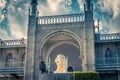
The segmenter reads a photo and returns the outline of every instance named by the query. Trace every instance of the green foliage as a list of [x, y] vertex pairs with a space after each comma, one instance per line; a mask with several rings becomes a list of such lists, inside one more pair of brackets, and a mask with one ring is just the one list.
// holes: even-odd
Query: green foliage
[[72, 72], [74, 73], [70, 73], [74, 76], [75, 80], [100, 80], [99, 73], [95, 72]]

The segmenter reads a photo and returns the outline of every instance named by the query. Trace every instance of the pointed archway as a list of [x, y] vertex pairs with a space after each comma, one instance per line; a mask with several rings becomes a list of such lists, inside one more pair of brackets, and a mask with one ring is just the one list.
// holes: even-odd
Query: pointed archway
[[84, 64], [83, 55], [84, 55], [82, 51], [82, 47], [81, 40], [78, 36], [70, 32], [66, 31], [57, 31], [52, 33], [51, 33], [45, 37], [41, 43], [40, 59], [46, 62], [47, 68], [48, 69], [49, 69], [54, 72], [55, 71], [57, 67], [56, 66], [55, 59], [57, 56], [57, 55], [61, 54], [65, 56], [66, 57], [68, 57], [68, 63], [67, 67], [72, 66], [75, 72], [76, 71], [82, 71], [83, 66], [81, 65]]

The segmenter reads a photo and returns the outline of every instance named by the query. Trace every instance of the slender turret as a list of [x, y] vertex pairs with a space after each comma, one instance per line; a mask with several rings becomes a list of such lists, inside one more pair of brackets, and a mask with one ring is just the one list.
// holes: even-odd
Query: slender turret
[[85, 59], [86, 57], [85, 62], [87, 64], [83, 64], [86, 65], [82, 67], [85, 67], [84, 71], [94, 71], [95, 70], [94, 61], [94, 42], [95, 44], [94, 39], [94, 27], [93, 12], [93, 6], [91, 2], [91, 0], [85, 0], [84, 10], [85, 14], [84, 29], [85, 30], [84, 33], [85, 31], [84, 36], [85, 36], [84, 43], [85, 51], [84, 49], [85, 53], [84, 55], [86, 56]]
[[34, 73], [35, 75], [34, 71], [35, 67], [34, 66], [35, 60], [34, 56], [35, 58], [35, 33], [37, 25], [36, 27], [36, 22], [37, 18], [36, 20], [37, 16], [36, 14], [37, 12], [37, 0], [32, 0], [31, 2], [31, 6], [29, 10], [29, 15], [28, 19], [29, 17], [28, 22], [28, 29], [27, 33], [28, 31], [27, 36], [27, 49], [26, 58], [25, 62], [26, 60], [25, 65], [24, 80], [37, 80], [33, 78], [35, 78], [35, 77]]

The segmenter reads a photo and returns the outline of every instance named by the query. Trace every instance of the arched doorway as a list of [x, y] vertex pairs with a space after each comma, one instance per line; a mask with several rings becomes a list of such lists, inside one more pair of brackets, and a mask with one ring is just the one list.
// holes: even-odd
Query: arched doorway
[[66, 71], [68, 67], [71, 66], [72, 66], [74, 71], [82, 71], [83, 58], [81, 57], [83, 57], [82, 48], [81, 41], [79, 37], [73, 33], [65, 31], [57, 31], [55, 32], [54, 32], [48, 35], [44, 38], [42, 43], [41, 46], [41, 50], [40, 59], [44, 60], [46, 63], [47, 69], [53, 72], [57, 69], [57, 66], [55, 62], [56, 57], [60, 54], [64, 55], [67, 59], [67, 66]]
[[[49, 55], [51, 65], [50, 63], [50, 70], [52, 70], [54, 72], [57, 68], [56, 62], [55, 61], [56, 57], [60, 54], [64, 55], [67, 59], [67, 65], [66, 70], [67, 72], [67, 68], [70, 66], [72, 66], [74, 71], [82, 71], [82, 65], [81, 67], [82, 61], [80, 57], [80, 53], [79, 49], [70, 44], [65, 43], [63, 44], [62, 44], [54, 48]], [[64, 60], [63, 64], [65, 62]]]

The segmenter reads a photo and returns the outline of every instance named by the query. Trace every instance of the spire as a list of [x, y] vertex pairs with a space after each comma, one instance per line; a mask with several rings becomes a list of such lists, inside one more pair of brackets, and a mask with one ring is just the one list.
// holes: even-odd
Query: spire
[[34, 16], [36, 16], [37, 8], [37, 0], [32, 0], [31, 3], [32, 10], [31, 14]]
[[88, 11], [92, 10], [91, 0], [85, 0], [86, 4], [85, 5], [85, 10]]

